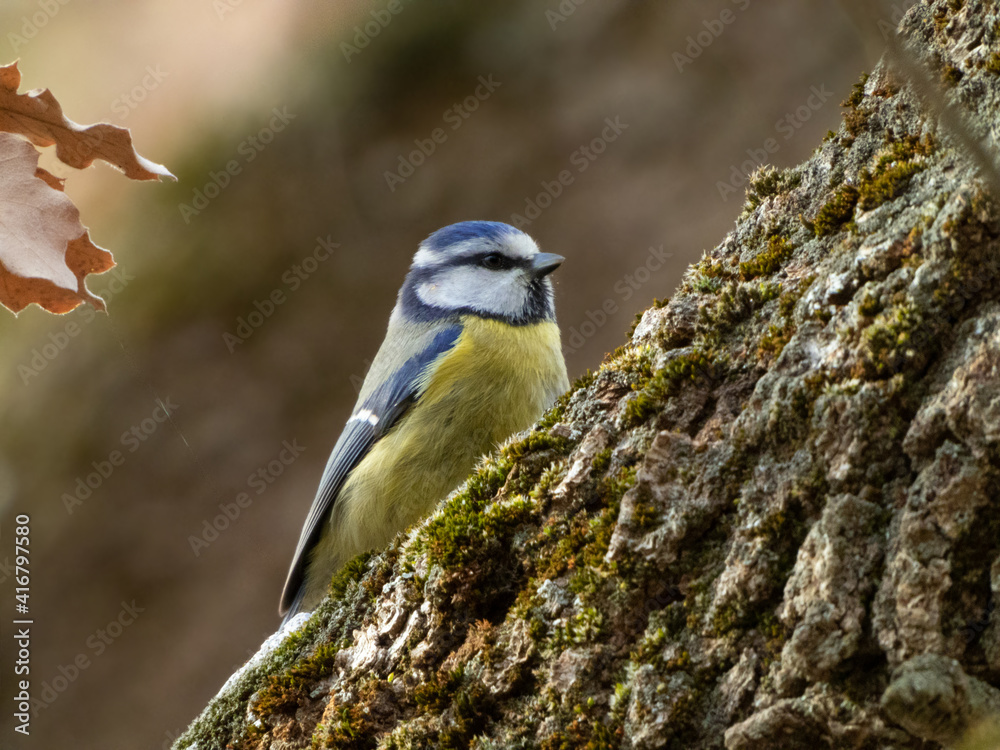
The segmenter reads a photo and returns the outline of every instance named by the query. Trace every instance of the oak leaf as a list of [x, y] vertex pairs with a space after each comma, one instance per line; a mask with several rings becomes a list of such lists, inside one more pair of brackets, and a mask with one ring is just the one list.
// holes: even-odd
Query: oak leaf
[[103, 301], [89, 292], [85, 285], [86, 274], [106, 272], [115, 265], [110, 253], [92, 243], [74, 204], [62, 191], [62, 181], [37, 166], [39, 154], [29, 143], [14, 135], [0, 132], [0, 303], [17, 314], [33, 301], [53, 313], [66, 313], [86, 301], [101, 310], [106, 309]]
[[0, 67], [0, 130], [23, 135], [40, 147], [55, 145], [57, 157], [66, 164], [77, 169], [84, 169], [100, 158], [119, 169], [128, 177], [139, 180], [157, 179], [161, 177], [176, 179], [164, 166], [145, 159], [135, 151], [128, 129], [105, 123], [83, 126], [66, 118], [59, 103], [48, 89], [36, 90], [23, 94], [16, 93], [22, 78], [16, 62]]
[[75, 206], [63, 192], [63, 180], [38, 167], [38, 147], [55, 146], [57, 159], [78, 170], [88, 167], [97, 159], [103, 159], [132, 179], [147, 180], [165, 177], [176, 179], [166, 168], [143, 157], [135, 151], [129, 130], [106, 123], [83, 126], [66, 118], [59, 103], [48, 89], [18, 93], [22, 76], [16, 62], [0, 67], [0, 303], [16, 313], [33, 302], [53, 313], [66, 313], [86, 301], [103, 312], [104, 302], [86, 289], [86, 275], [105, 272], [115, 265], [110, 253], [92, 242]]

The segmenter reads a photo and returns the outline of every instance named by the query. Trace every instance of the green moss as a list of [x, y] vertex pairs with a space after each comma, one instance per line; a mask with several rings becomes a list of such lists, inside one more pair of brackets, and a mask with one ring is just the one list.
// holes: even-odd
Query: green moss
[[349, 632], [359, 626], [353, 610], [337, 609], [330, 600], [325, 600], [301, 629], [285, 639], [279, 647], [259, 664], [244, 671], [229, 691], [213, 700], [205, 711], [177, 741], [176, 748], [186, 748], [195, 743], [202, 747], [222, 747], [236, 738], [252, 739], [262, 733], [259, 728], [247, 725], [247, 701], [256, 693], [263, 693], [269, 687], [271, 675], [285, 675], [298, 664], [299, 672], [286, 675], [291, 679], [275, 685], [276, 689], [270, 696], [273, 700], [272, 707], [279, 708], [301, 698], [306, 685], [304, 679], [326, 670], [326, 660], [330, 658], [333, 649], [342, 645], [315, 649], [312, 657], [302, 660], [301, 653], [315, 642], [321, 631], [331, 629], [331, 624], [339, 624]]
[[725, 278], [731, 276], [731, 271], [720, 261], [705, 257], [693, 267], [697, 273], [706, 277], [715, 278]]
[[844, 144], [848, 146], [853, 143], [853, 139], [862, 131], [867, 120], [867, 116], [859, 109], [853, 109], [844, 114], [844, 120], [845, 128], [848, 132], [849, 136]]
[[635, 531], [642, 532], [653, 528], [657, 521], [659, 521], [661, 515], [658, 507], [654, 504], [643, 501], [637, 501], [634, 506], [633, 512], [629, 526]]
[[376, 738], [367, 725], [365, 713], [359, 705], [347, 707], [338, 707], [333, 710], [334, 717], [326, 723], [315, 728], [312, 747], [338, 748], [338, 750], [373, 750], [377, 745]]
[[776, 359], [781, 353], [794, 334], [796, 327], [791, 322], [786, 322], [781, 325], [770, 324], [762, 336], [758, 345], [757, 353], [759, 358], [766, 359]]
[[854, 211], [859, 199], [859, 190], [850, 185], [843, 185], [835, 194], [833, 198], [822, 207], [813, 222], [813, 230], [816, 237], [823, 237], [836, 233], [848, 222], [852, 219]]
[[674, 671], [687, 669], [690, 663], [688, 651], [682, 651], [677, 658], [665, 662], [663, 651], [670, 642], [677, 642], [685, 625], [684, 607], [681, 602], [673, 602], [665, 608], [651, 612], [644, 632], [636, 641], [629, 658], [635, 664], [650, 664], [662, 671]]
[[328, 591], [332, 599], [341, 599], [350, 586], [360, 581], [365, 572], [373, 553], [366, 552], [356, 556], [345, 564], [342, 569], [333, 576]]
[[848, 110], [844, 116], [844, 124], [849, 136], [845, 145], [850, 145], [854, 137], [858, 135], [864, 127], [867, 117], [859, 108], [864, 98], [864, 88], [868, 80], [868, 73], [863, 73], [858, 82], [853, 85], [851, 95], [840, 104]]
[[751, 211], [761, 204], [767, 198], [786, 193], [801, 184], [801, 174], [792, 170], [778, 170], [769, 165], [765, 165], [751, 175], [746, 192], [746, 206], [743, 213]]
[[564, 453], [571, 447], [568, 440], [560, 436], [555, 436], [543, 430], [534, 430], [523, 439], [509, 445], [502, 450], [502, 455], [512, 462], [520, 460], [530, 454], [551, 450]]
[[791, 318], [798, 302], [811, 286], [816, 279], [816, 275], [811, 275], [796, 283], [792, 289], [784, 293], [779, 300], [778, 310], [780, 315], [785, 318]]
[[548, 630], [546, 621], [541, 616], [534, 615], [529, 618], [529, 626], [528, 630], [530, 638], [537, 643], [543, 640]]
[[665, 627], [654, 624], [654, 617], [660, 613], [655, 612], [650, 615], [650, 621], [646, 631], [636, 644], [630, 655], [630, 659], [637, 664], [654, 663], [659, 658], [668, 638], [668, 633]]
[[596, 381], [597, 373], [592, 371], [588, 368], [585, 373], [574, 380], [571, 386], [571, 392], [573, 392], [584, 389]]
[[768, 276], [778, 271], [791, 256], [795, 248], [787, 237], [779, 235], [773, 235], [768, 240], [766, 249], [757, 254], [751, 261], [740, 263], [740, 274], [743, 279], [748, 280], [760, 276]]
[[539, 428], [545, 430], [550, 429], [563, 419], [569, 400], [574, 392], [572, 389], [559, 397], [556, 402], [540, 419], [538, 423]]
[[704, 573], [689, 583], [685, 594], [684, 605], [686, 617], [685, 626], [687, 630], [697, 633], [701, 631], [701, 624], [706, 611], [711, 601], [711, 583], [720, 574], [721, 568], [713, 571]]
[[898, 196], [906, 189], [912, 176], [924, 169], [924, 165], [911, 162], [904, 162], [882, 170], [879, 174], [866, 175], [859, 192], [859, 206], [865, 210], [871, 210]]
[[841, 104], [842, 107], [851, 108], [857, 108], [860, 104], [864, 97], [864, 88], [869, 78], [869, 74], [864, 71], [856, 83], [852, 85], [852, 90], [850, 95]]
[[692, 267], [685, 276], [682, 286], [683, 291], [695, 291], [703, 293], [713, 293], [721, 287], [726, 280], [735, 277], [735, 272], [731, 267], [721, 261], [710, 258], [705, 254], [699, 262]]
[[592, 569], [602, 568], [618, 518], [621, 498], [636, 482], [636, 467], [622, 467], [615, 475], [604, 477], [598, 484], [598, 496], [605, 507], [598, 517], [589, 523], [590, 538], [582, 550], [582, 562]]
[[713, 302], [701, 305], [699, 309], [700, 324], [702, 329], [696, 349], [705, 350], [720, 348], [723, 335], [733, 328], [743, 326], [754, 319], [755, 311], [768, 302], [779, 297], [781, 292], [781, 284], [772, 281], [750, 282], [737, 282], [733, 281], [726, 284]]
[[755, 629], [765, 638], [764, 651], [761, 664], [762, 672], [767, 673], [769, 665], [778, 658], [783, 650], [785, 644], [792, 634], [791, 630], [785, 626], [772, 610], [766, 610], [761, 614]]
[[283, 673], [270, 675], [263, 690], [259, 692], [253, 708], [261, 716], [293, 712], [308, 699], [308, 695], [317, 680], [330, 674], [332, 670], [334, 659], [340, 648], [332, 644], [321, 644], [312, 655], [297, 662]]
[[[508, 517], [503, 508], [498, 508], [493, 516], [483, 512], [488, 501], [493, 498], [503, 485], [514, 463], [508, 456], [499, 456], [488, 460], [467, 482], [466, 487], [446, 504], [442, 511], [431, 518], [422, 529], [416, 541], [416, 548], [427, 553], [430, 564], [439, 564], [448, 569], [464, 567], [481, 555], [482, 541], [488, 538], [499, 520]], [[523, 506], [512, 509], [512, 513], [523, 513]]]
[[758, 288], [760, 295], [760, 302], [765, 303], [777, 299], [781, 296], [782, 288], [781, 283], [770, 281], [764, 281], [759, 284]]
[[722, 637], [737, 627], [749, 624], [745, 602], [741, 600], [733, 600], [716, 610], [709, 623], [710, 631], [714, 637]]
[[592, 475], [597, 476], [604, 474], [610, 466], [613, 448], [609, 446], [595, 455], [592, 461], [591, 467]]
[[617, 505], [626, 491], [636, 483], [637, 470], [636, 466], [623, 466], [615, 475], [602, 478], [598, 485], [598, 494], [606, 507], [617, 510]]
[[573, 381], [569, 390], [558, 398], [552, 408], [542, 416], [538, 423], [539, 429], [548, 430], [563, 419], [566, 410], [572, 397], [575, 393], [588, 387], [596, 380], [597, 375], [588, 368], [584, 374]]
[[460, 665], [446, 674], [441, 672], [416, 687], [412, 695], [415, 704], [422, 712], [439, 715], [447, 711], [434, 746], [448, 750], [468, 747], [471, 739], [485, 727], [495, 702], [486, 687], [477, 680], [467, 678], [464, 667]]
[[879, 314], [874, 322], [862, 332], [862, 357], [859, 363], [860, 370], [854, 373], [855, 377], [872, 376], [879, 378], [894, 374], [905, 362], [907, 358], [906, 351], [915, 332], [923, 324], [923, 314], [913, 303], [905, 303]]
[[390, 689], [388, 683], [373, 677], [368, 677], [362, 681], [356, 692], [356, 697], [351, 704], [339, 705], [335, 696], [331, 697], [332, 705], [323, 713], [328, 717], [327, 721], [318, 725], [313, 732], [311, 746], [312, 750], [323, 748], [336, 748], [340, 750], [373, 750], [378, 744], [378, 727], [373, 723], [374, 718], [369, 706], [379, 700], [379, 694]]
[[696, 276], [691, 283], [691, 288], [700, 293], [706, 293], [710, 294], [715, 292], [721, 287], [723, 282], [717, 277]]
[[618, 372], [627, 375], [633, 380], [644, 381], [652, 375], [653, 357], [653, 349], [647, 345], [639, 347], [631, 345], [625, 345], [617, 349], [605, 362], [610, 365]]
[[858, 312], [862, 315], [868, 317], [873, 317], [879, 313], [882, 308], [881, 303], [878, 297], [870, 292], [866, 291], [862, 298], [858, 303]]
[[557, 484], [561, 480], [565, 473], [565, 462], [554, 462], [543, 470], [534, 486], [529, 491], [529, 497], [538, 502], [542, 501], [547, 495], [551, 488]]
[[996, 75], [1000, 75], [1000, 52], [993, 52], [984, 65], [985, 69], [990, 73]]
[[942, 80], [945, 84], [953, 86], [960, 82], [964, 75], [960, 68], [950, 64], [946, 64], [941, 73]]
[[713, 378], [721, 361], [719, 354], [713, 350], [695, 349], [690, 352], [672, 359], [645, 383], [634, 399], [629, 401], [624, 412], [625, 421], [632, 426], [643, 423], [655, 413], [666, 399], [677, 392], [684, 381], [694, 382], [701, 377]]
[[426, 711], [439, 713], [446, 708], [464, 680], [464, 667], [460, 666], [447, 673], [439, 673], [416, 687], [413, 692], [413, 699], [417, 706]]
[[608, 722], [594, 717], [594, 707], [578, 705], [574, 708], [576, 715], [562, 727], [556, 730], [542, 741], [540, 745], [529, 745], [540, 747], [540, 750], [617, 750], [621, 745], [623, 738], [623, 731], [620, 717]]
[[578, 612], [560, 622], [554, 629], [549, 641], [550, 647], [556, 651], [561, 651], [566, 648], [594, 643], [601, 636], [604, 629], [604, 619], [602, 613], [594, 607], [585, 607]]
[[449, 721], [438, 735], [438, 747], [444, 750], [463, 750], [469, 747], [471, 740], [487, 726], [495, 705], [495, 700], [486, 687], [481, 682], [470, 682], [457, 693], [452, 704], [452, 714]]
[[[605, 585], [607, 571], [614, 571], [614, 566], [604, 562], [619, 515], [621, 498], [636, 481], [636, 467], [622, 467], [616, 472], [599, 480], [589, 504], [598, 508], [593, 516], [584, 511], [565, 518], [555, 519], [541, 529], [527, 551], [533, 577], [530, 583], [519, 593], [514, 609], [519, 617], [528, 617], [534, 604], [534, 598], [539, 581], [557, 578], [567, 573], [571, 575], [569, 587], [574, 593], [588, 597]], [[546, 628], [543, 623], [536, 626], [543, 635]]]
[[908, 187], [911, 177], [926, 168], [926, 163], [915, 161], [917, 157], [927, 156], [934, 151], [934, 142], [930, 137], [920, 140], [914, 136], [909, 136], [891, 144], [886, 153], [882, 154], [871, 171], [865, 170], [861, 173], [858, 191], [858, 206], [864, 210], [871, 210], [898, 196]]

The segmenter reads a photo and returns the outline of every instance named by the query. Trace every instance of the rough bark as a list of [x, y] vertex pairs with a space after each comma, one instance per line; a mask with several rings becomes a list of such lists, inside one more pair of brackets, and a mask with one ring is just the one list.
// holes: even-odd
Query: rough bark
[[[385, 550], [355, 562], [333, 583], [333, 594], [304, 629], [232, 681], [177, 743], [178, 748], [419, 747], [530, 748], [933, 748], [955, 744], [975, 725], [1000, 711], [1000, 315], [1000, 214], [972, 165], [900, 76], [881, 64], [848, 99], [843, 125], [799, 168], [757, 173], [737, 227], [689, 273], [672, 301], [646, 311], [630, 339], [535, 427], [488, 461], [433, 517]], [[1000, 14], [994, 2], [939, 0], [911, 8], [900, 29], [963, 112], [972, 135], [990, 143], [1000, 112]]]

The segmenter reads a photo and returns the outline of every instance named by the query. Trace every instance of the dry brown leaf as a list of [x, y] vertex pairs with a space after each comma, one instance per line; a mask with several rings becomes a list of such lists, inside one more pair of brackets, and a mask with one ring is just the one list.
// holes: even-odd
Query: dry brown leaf
[[37, 167], [39, 154], [29, 143], [14, 135], [0, 132], [0, 303], [17, 313], [33, 301], [53, 313], [66, 313], [86, 301], [101, 311], [105, 309], [103, 301], [85, 289], [86, 274], [105, 272], [115, 265], [111, 254], [92, 243], [75, 206], [62, 191], [62, 180]]
[[99, 158], [118, 168], [132, 179], [146, 180], [166, 177], [176, 179], [165, 167], [148, 160], [138, 154], [133, 147], [131, 136], [127, 129], [105, 123], [83, 126], [65, 118], [59, 103], [48, 89], [30, 91], [25, 94], [17, 94], [22, 77], [16, 62], [0, 67], [0, 130], [24, 135], [39, 147], [55, 145], [57, 157], [69, 166], [79, 169], [86, 168]]
[[40, 167], [36, 167], [35, 176], [44, 181], [55, 189], [63, 191], [64, 189], [65, 178], [60, 178], [53, 175], [46, 170]]

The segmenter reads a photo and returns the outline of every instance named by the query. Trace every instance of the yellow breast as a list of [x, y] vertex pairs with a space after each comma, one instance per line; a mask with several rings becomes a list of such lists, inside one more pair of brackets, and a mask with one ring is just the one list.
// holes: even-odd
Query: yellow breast
[[430, 371], [426, 389], [417, 404], [384, 436], [350, 474], [336, 502], [328, 533], [318, 546], [327, 548], [320, 555], [336, 554], [342, 563], [362, 551], [383, 545], [397, 533], [429, 514], [435, 506], [471, 472], [477, 460], [511, 435], [532, 425], [568, 386], [558, 327], [553, 321], [518, 327], [471, 316], [463, 320], [463, 330], [456, 344]]

